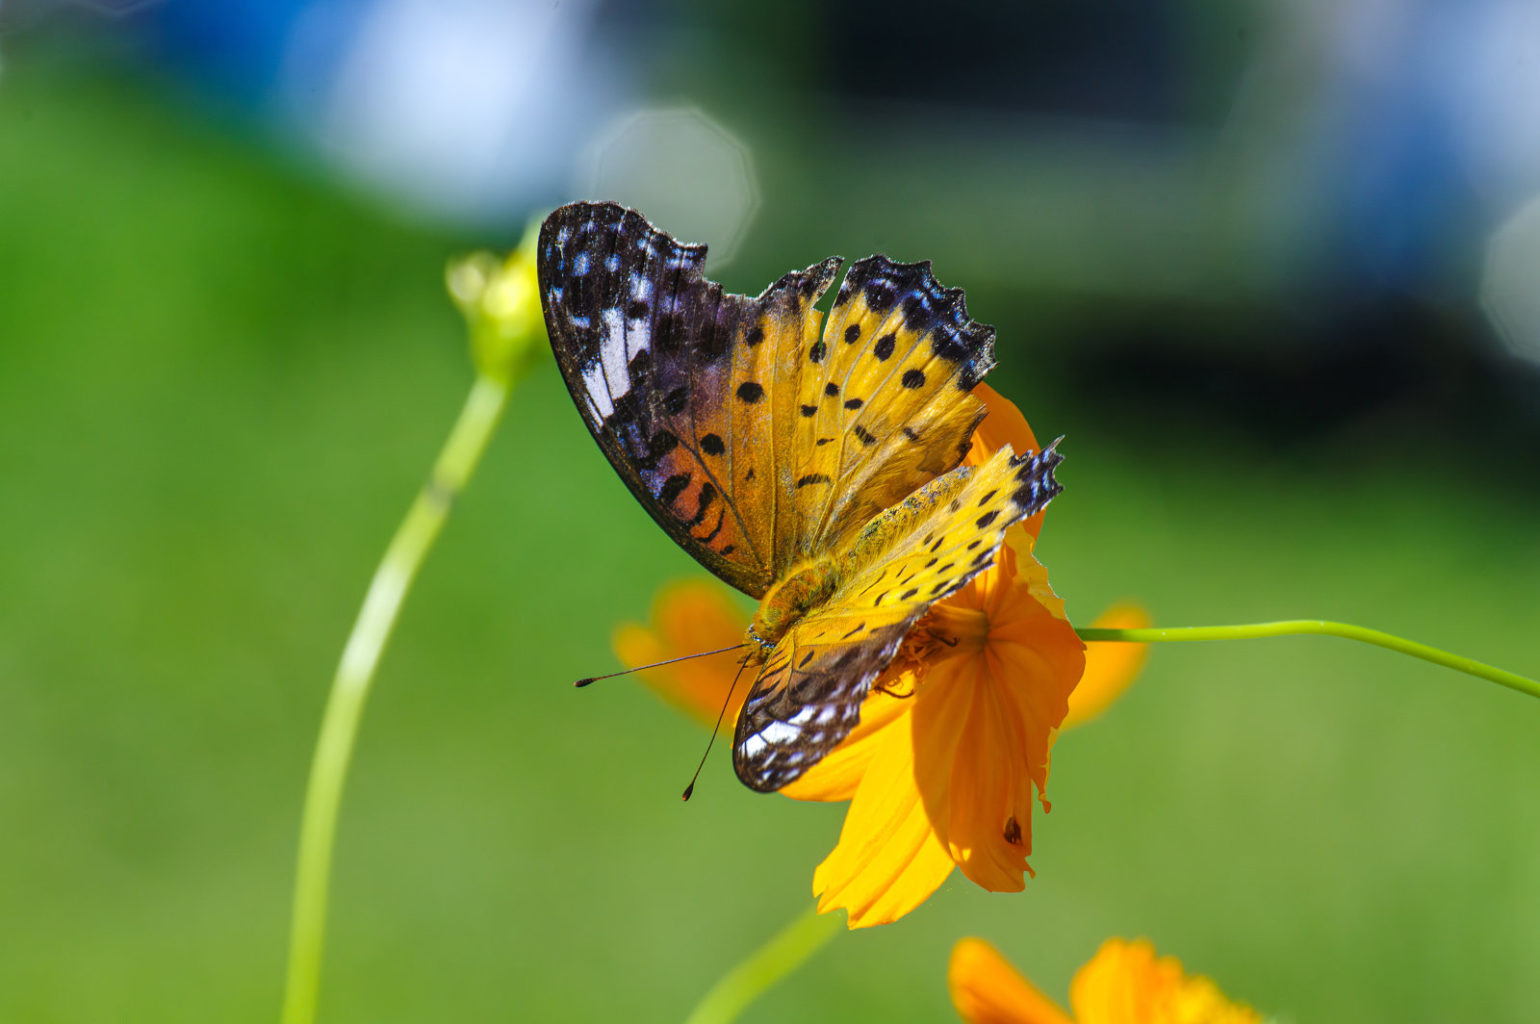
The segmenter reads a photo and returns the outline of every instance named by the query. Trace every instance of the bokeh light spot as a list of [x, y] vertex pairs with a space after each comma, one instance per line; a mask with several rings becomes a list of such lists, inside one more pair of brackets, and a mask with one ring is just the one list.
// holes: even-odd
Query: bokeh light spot
[[585, 191], [588, 198], [613, 199], [638, 210], [682, 241], [709, 243], [708, 268], [724, 266], [735, 254], [761, 202], [750, 147], [729, 130], [694, 107], [646, 108], [623, 118], [602, 131], [587, 149]]
[[1515, 355], [1540, 364], [1540, 196], [1536, 196], [1517, 211], [1494, 233], [1488, 246], [1481, 288], [1481, 304], [1505, 344]]

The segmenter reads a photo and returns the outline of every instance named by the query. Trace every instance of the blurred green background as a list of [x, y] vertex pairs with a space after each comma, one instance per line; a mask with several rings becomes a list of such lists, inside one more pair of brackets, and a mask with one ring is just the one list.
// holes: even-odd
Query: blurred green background
[[[262, 105], [177, 57], [167, 22], [99, 24], [22, 7], [0, 71], [0, 1021], [272, 1021], [278, 1012], [299, 804], [325, 689], [373, 565], [440, 443], [470, 382], [460, 321], [441, 288], [445, 259], [474, 246], [512, 243], [526, 217], [583, 189], [531, 186], [500, 215], [442, 217], [345, 176], [270, 120]], [[1077, 620], [1134, 597], [1163, 625], [1319, 616], [1374, 625], [1532, 674], [1540, 672], [1535, 373], [1487, 325], [1479, 304], [1479, 244], [1440, 232], [1394, 280], [1339, 246], [1327, 272], [1309, 255], [1330, 217], [1269, 235], [1209, 188], [1246, 162], [1129, 164], [1126, 150], [1085, 137], [1052, 147], [1011, 117], [1077, 92], [1073, 67], [1002, 115], [957, 95], [876, 100], [834, 74], [821, 112], [782, 103], [772, 87], [834, 55], [784, 28], [680, 6], [651, 7], [689, 65], [655, 62], [647, 95], [688, 96], [736, 119], [754, 157], [759, 207], [719, 279], [743, 292], [832, 252], [935, 258], [942, 281], [967, 287], [972, 314], [999, 327], [1001, 368], [990, 379], [1070, 456], [1038, 551]], [[679, 1019], [724, 971], [807, 905], [812, 869], [836, 840], [843, 810], [753, 795], [735, 783], [720, 749], [688, 806], [678, 802], [704, 735], [629, 681], [574, 692], [570, 679], [611, 669], [610, 629], [645, 614], [661, 582], [697, 571], [636, 506], [588, 438], [552, 366], [527, 380], [411, 598], [371, 701], [342, 818], [322, 1006], [324, 1021]], [[900, 924], [845, 936], [749, 1011], [746, 1020], [950, 1020], [945, 956], [959, 936], [984, 935], [1056, 998], [1107, 935], [1142, 936], [1279, 1020], [1532, 1021], [1540, 1011], [1540, 705], [1435, 667], [1325, 638], [1158, 648], [1139, 683], [1104, 719], [1060, 739], [1026, 893], [992, 896], [957, 878]], [[1229, 81], [1225, 53], [1163, 26], [1162, 64], [1188, 70], [1152, 119], [1198, 124], [1223, 102], [1181, 99]], [[1215, 15], [1190, 21], [1223, 40], [1256, 39]], [[966, 134], [968, 149], [922, 146], [932, 128]], [[1044, 235], [1015, 234], [1041, 212]]]

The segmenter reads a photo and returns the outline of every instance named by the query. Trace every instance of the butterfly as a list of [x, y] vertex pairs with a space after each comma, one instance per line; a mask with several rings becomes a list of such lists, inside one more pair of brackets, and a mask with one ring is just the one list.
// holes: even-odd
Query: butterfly
[[970, 320], [961, 290], [941, 288], [926, 262], [900, 264], [880, 254], [852, 262], [826, 316], [815, 306], [844, 263], [838, 256], [786, 274], [756, 297], [729, 294], [702, 274], [707, 246], [683, 244], [619, 204], [580, 202], [558, 208], [541, 227], [537, 251], [538, 278], [548, 332], [560, 370], [582, 417], [618, 474], [655, 521], [708, 571], [761, 602], [745, 638], [745, 665], [756, 673], [734, 729], [735, 774], [754, 791], [773, 792], [801, 776], [851, 732], [870, 689], [925, 611], [992, 563], [1008, 526], [1042, 509], [1061, 489], [1052, 472], [1062, 458], [1053, 448], [1016, 455], [1007, 447], [977, 467], [960, 466], [985, 407], [970, 391], [994, 367], [994, 329]]

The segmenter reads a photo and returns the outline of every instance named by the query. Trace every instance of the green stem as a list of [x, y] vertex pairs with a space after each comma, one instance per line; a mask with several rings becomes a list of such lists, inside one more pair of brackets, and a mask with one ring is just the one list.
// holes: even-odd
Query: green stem
[[509, 393], [508, 385], [478, 374], [457, 421], [424, 484], [393, 537], [374, 576], [340, 660], [319, 733], [307, 789], [301, 825], [293, 903], [290, 952], [282, 1019], [285, 1024], [310, 1024], [315, 1019], [331, 866], [338, 812], [358, 726], [380, 657], [396, 622], [404, 598], [448, 516], [454, 501], [471, 477], [506, 406]]
[[1305, 619], [1235, 625], [1188, 627], [1114, 629], [1110, 628], [1079, 628], [1076, 633], [1086, 642], [1172, 642], [1266, 638], [1299, 635], [1324, 635], [1341, 637], [1389, 649], [1469, 674], [1535, 697], [1540, 697], [1540, 682], [1503, 669], [1377, 630], [1340, 622]]
[[840, 929], [840, 919], [834, 914], [819, 914], [815, 906], [811, 906], [760, 948], [722, 977], [702, 999], [687, 1019], [686, 1024], [728, 1024], [764, 992], [805, 962], [832, 939]]

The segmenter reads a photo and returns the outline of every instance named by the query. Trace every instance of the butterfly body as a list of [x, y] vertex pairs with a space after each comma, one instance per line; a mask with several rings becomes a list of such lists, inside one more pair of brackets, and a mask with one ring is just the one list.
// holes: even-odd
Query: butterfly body
[[541, 229], [538, 266], [547, 325], [559, 366], [583, 418], [621, 477], [653, 518], [703, 566], [761, 603], [746, 636], [747, 660], [757, 671], [735, 733], [734, 764], [740, 778], [754, 790], [776, 790], [805, 772], [855, 727], [865, 694], [924, 611], [991, 563], [1009, 525], [1042, 508], [1059, 489], [1051, 474], [1060, 457], [1051, 449], [1017, 456], [1006, 448], [981, 466], [959, 466], [985, 410], [971, 390], [993, 365], [993, 330], [968, 318], [961, 291], [939, 287], [926, 264], [901, 264], [877, 255], [852, 263], [826, 317], [814, 305], [833, 283], [842, 261], [835, 257], [785, 275], [755, 298], [729, 294], [701, 273], [706, 248], [680, 244], [633, 212], [611, 203], [575, 203], [555, 211]]
[[745, 635], [751, 658], [757, 658], [756, 663], [763, 661], [759, 654], [775, 645], [793, 625], [810, 611], [824, 604], [838, 587], [840, 579], [838, 566], [834, 558], [825, 557], [792, 570], [783, 581], [777, 583], [765, 594]]

